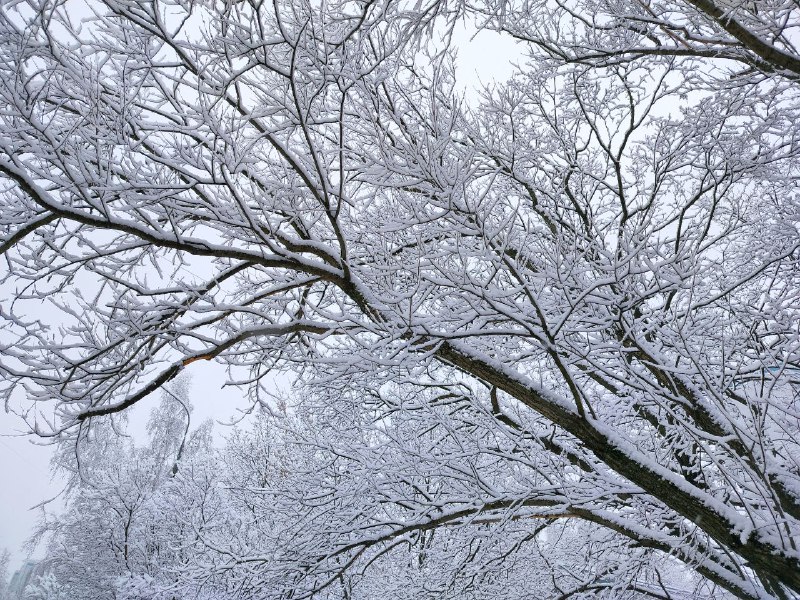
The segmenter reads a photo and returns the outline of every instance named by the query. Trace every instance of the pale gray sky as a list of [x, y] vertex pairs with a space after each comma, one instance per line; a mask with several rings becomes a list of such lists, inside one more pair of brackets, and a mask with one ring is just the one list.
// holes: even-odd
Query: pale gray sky
[[15, 416], [0, 412], [0, 482], [0, 548], [5, 547], [15, 556], [11, 569], [16, 569], [23, 556], [21, 548], [36, 521], [37, 512], [31, 509], [33, 505], [56, 494], [58, 489], [57, 483], [51, 480], [49, 462], [52, 452], [50, 447], [35, 445], [30, 437], [12, 437], [14, 431], [18, 431], [24, 426]]

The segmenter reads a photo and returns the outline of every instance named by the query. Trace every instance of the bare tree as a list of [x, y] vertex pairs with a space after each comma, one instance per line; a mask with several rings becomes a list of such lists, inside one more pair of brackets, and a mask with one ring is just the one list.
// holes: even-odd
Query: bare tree
[[[798, 461], [798, 248], [796, 55], [791, 39], [798, 8], [778, 2], [724, 6], [705, 2], [480, 4], [292, 3], [97, 2], [81, 23], [69, 4], [32, 0], [2, 7], [0, 98], [4, 290], [3, 395], [25, 389], [33, 430], [68, 441], [89, 431], [99, 417], [125, 410], [200, 360], [223, 360], [258, 403], [273, 369], [294, 369], [333, 401], [348, 389], [361, 390], [377, 420], [445, 401], [455, 414], [468, 409], [484, 415], [487, 435], [514, 440], [503, 461], [476, 462], [469, 503], [438, 490], [435, 513], [418, 508], [382, 540], [474, 515], [511, 515], [524, 506], [530, 518], [578, 518], [683, 562], [739, 598], [787, 598], [800, 593], [800, 465]], [[462, 14], [480, 15], [484, 26], [512, 34], [532, 48], [530, 60], [508, 84], [487, 92], [479, 109], [462, 106], [454, 89], [451, 57], [434, 42]], [[507, 473], [519, 452], [533, 456], [535, 473], [523, 486]], [[28, 308], [45, 300], [59, 316], [51, 323]]]

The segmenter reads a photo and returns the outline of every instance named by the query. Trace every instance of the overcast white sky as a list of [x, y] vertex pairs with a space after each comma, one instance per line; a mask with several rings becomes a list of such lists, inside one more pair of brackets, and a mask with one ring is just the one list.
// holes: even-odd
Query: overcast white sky
[[[52, 448], [29, 436], [19, 436], [26, 426], [19, 418], [0, 409], [0, 549], [7, 548], [13, 555], [12, 574], [25, 557], [23, 545], [31, 533], [39, 514], [33, 507], [45, 500], [57, 495], [61, 489], [60, 482], [52, 477], [49, 463], [52, 453]], [[459, 49], [457, 76], [459, 88], [466, 90], [496, 81], [502, 82], [512, 74], [512, 62], [521, 60], [520, 49], [511, 39], [489, 32], [481, 32], [471, 40], [472, 33], [461, 27], [457, 32], [454, 41]], [[191, 394], [195, 408], [193, 423], [197, 424], [209, 417], [224, 422], [246, 405], [242, 400], [243, 393], [231, 388], [221, 389], [226, 377], [223, 367], [202, 362], [189, 369], [192, 376]], [[153, 398], [143, 401], [131, 419], [131, 432], [143, 431], [147, 415], [156, 402]], [[0, 328], [0, 343], [4, 332]]]

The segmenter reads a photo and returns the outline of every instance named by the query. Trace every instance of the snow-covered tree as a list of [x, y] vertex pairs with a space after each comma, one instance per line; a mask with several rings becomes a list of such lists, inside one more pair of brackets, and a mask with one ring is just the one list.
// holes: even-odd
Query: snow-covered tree
[[78, 445], [57, 459], [57, 467], [72, 474], [67, 494], [67, 505], [64, 513], [46, 514], [36, 535], [47, 552], [47, 577], [38, 584], [37, 598], [56, 592], [63, 598], [94, 600], [118, 598], [117, 587], [134, 573], [143, 576], [158, 568], [165, 556], [169, 560], [176, 545], [168, 540], [169, 530], [164, 524], [176, 515], [173, 510], [164, 515], [159, 512], [157, 499], [174, 479], [185, 459], [201, 462], [210, 448], [209, 425], [202, 425], [190, 435], [188, 429], [190, 410], [186, 378], [165, 387], [161, 403], [153, 410], [149, 423], [147, 444], [137, 447], [132, 438], [124, 434], [124, 424], [117, 423], [112, 431], [108, 421], [91, 432], [99, 439], [81, 440]]
[[6, 600], [7, 589], [9, 584], [10, 574], [9, 570], [11, 558], [10, 552], [4, 547], [0, 552], [0, 600]]
[[[709, 585], [678, 566], [679, 562], [636, 547], [618, 533], [563, 515], [543, 515], [525, 505], [504, 517], [448, 508], [465, 501], [456, 494], [474, 485], [450, 458], [450, 473], [423, 475], [411, 469], [391, 470], [391, 454], [406, 455], [410, 448], [393, 444], [401, 433], [424, 445], [442, 441], [440, 431], [412, 435], [423, 423], [359, 429], [373, 444], [359, 443], [352, 429], [340, 432], [317, 427], [300, 403], [295, 417], [271, 418], [262, 413], [249, 426], [236, 429], [219, 452], [190, 440], [187, 456], [176, 475], [157, 479], [132, 511], [113, 508], [125, 494], [103, 482], [121, 470], [132, 475], [152, 467], [145, 457], [157, 453], [158, 442], [136, 450], [121, 469], [119, 459], [95, 465], [91, 491], [81, 484], [63, 515], [52, 515], [47, 554], [48, 574], [29, 590], [32, 598], [116, 599], [273, 599], [299, 597], [363, 599], [460, 598], [588, 597], [639, 598], [670, 591], [680, 598], [711, 598]], [[441, 508], [426, 507], [436, 520], [427, 523], [418, 510], [436, 488], [449, 489], [450, 498], [438, 497]], [[430, 458], [419, 462], [418, 470], [442, 458], [434, 443]]]
[[[257, 404], [265, 399], [272, 371], [294, 370], [318, 405], [308, 436], [342, 456], [274, 496], [304, 506], [306, 550], [281, 560], [295, 561], [288, 580], [298, 591], [343, 588], [390, 552], [391, 541], [437, 534], [435, 546], [465, 573], [509, 572], [524, 544], [503, 550], [500, 536], [485, 543], [496, 555], [463, 552], [483, 534], [463, 528], [446, 540], [448, 524], [524, 528], [539, 520], [584, 523], [566, 531], [627, 540], [603, 584], [580, 593], [637, 593], [639, 568], [652, 558], [677, 561], [741, 599], [800, 595], [800, 424], [797, 405], [800, 364], [800, 202], [798, 198], [798, 54], [792, 42], [800, 10], [791, 3], [708, 0], [592, 2], [260, 2], [19, 0], [0, 8], [0, 164], [4, 268], [2, 394], [9, 402], [23, 390], [34, 431], [71, 443], [113, 435], [107, 421], [205, 359], [222, 361]], [[466, 104], [455, 90], [453, 58], [445, 43], [461, 16], [518, 41], [529, 53], [512, 79]], [[249, 553], [249, 528], [262, 524], [243, 520], [232, 561], [260, 576], [275, 557]], [[122, 503], [134, 502], [140, 484], [126, 481]]]
[[70, 588], [60, 583], [52, 572], [38, 577], [37, 576], [36, 580], [27, 586], [24, 592], [24, 596], [25, 600], [68, 600], [74, 597]]

